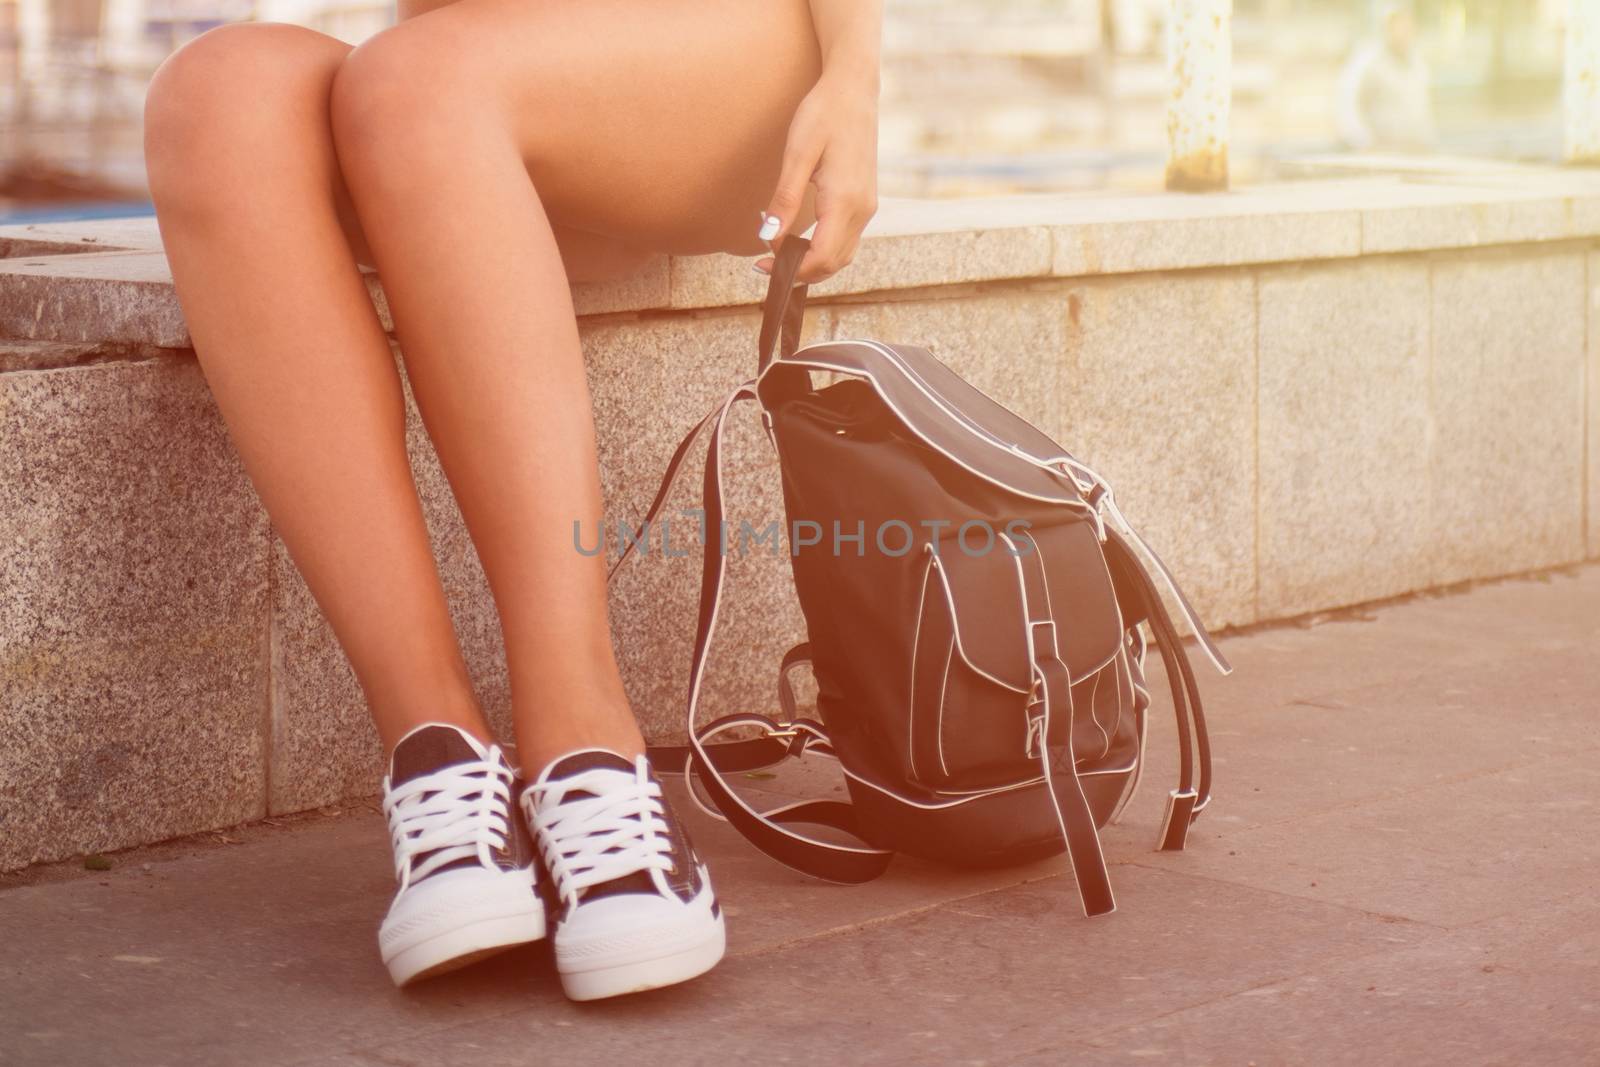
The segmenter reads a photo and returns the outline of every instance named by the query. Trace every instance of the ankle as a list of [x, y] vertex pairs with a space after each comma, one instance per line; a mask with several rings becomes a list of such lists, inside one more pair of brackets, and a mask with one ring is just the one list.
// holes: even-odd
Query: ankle
[[373, 716], [382, 741], [386, 758], [391, 755], [401, 739], [421, 725], [431, 723], [458, 727], [484, 745], [496, 742], [494, 733], [476, 702], [438, 701], [430, 704], [386, 709], [381, 712], [374, 708]]
[[631, 760], [646, 751], [645, 741], [630, 712], [625, 707], [623, 715], [614, 714], [604, 717], [587, 717], [582, 721], [543, 721], [530, 730], [519, 726], [518, 760], [524, 774], [530, 782], [555, 760], [575, 751], [593, 748], [608, 750]]

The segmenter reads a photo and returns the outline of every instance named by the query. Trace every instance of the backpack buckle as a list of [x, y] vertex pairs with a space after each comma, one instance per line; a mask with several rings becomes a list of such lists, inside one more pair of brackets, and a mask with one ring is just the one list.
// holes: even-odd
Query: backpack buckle
[[1185, 845], [1189, 826], [1197, 812], [1197, 791], [1192, 788], [1186, 790], [1175, 789], [1170, 792], [1158, 841], [1158, 851], [1182, 851]]
[[[1053, 655], [1057, 649], [1055, 623], [1053, 619], [1043, 619], [1041, 620], [1029, 620], [1028, 624], [1031, 638], [1036, 648], [1049, 648]], [[1049, 628], [1048, 642], [1039, 641], [1038, 631], [1042, 628]], [[1035, 683], [1036, 687], [1039, 681], [1036, 677]]]
[[1024, 708], [1027, 725], [1027, 731], [1024, 750], [1026, 758], [1038, 758], [1043, 750], [1046, 739], [1046, 724], [1044, 682], [1043, 676], [1035, 672]]
[[765, 730], [765, 738], [777, 740], [789, 740], [786, 756], [793, 758], [803, 755], [807, 746], [816, 735], [814, 731], [794, 722], [776, 723]]
[[1030, 759], [1039, 758], [1044, 746], [1045, 738], [1045, 719], [1043, 715], [1034, 716], [1030, 715], [1028, 719], [1028, 726], [1025, 744], [1025, 756]]

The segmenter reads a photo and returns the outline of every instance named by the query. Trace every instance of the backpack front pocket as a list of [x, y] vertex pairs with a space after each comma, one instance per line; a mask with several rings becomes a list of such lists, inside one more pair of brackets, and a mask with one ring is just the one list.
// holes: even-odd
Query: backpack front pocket
[[[1030, 773], [1026, 764], [1027, 704], [1030, 682], [1020, 596], [1016, 593], [1015, 563], [1009, 556], [945, 558], [931, 544], [926, 550], [913, 644], [908, 699], [908, 759], [912, 778], [934, 789], [958, 785], [963, 789], [982, 789], [1011, 783]], [[955, 566], [983, 573], [962, 578], [977, 578], [990, 588], [989, 596], [957, 599], [957, 592], [966, 582], [950, 577]]]
[[1063, 740], [1070, 728], [1080, 766], [1112, 758], [1128, 728], [1123, 712], [1132, 706], [1134, 692], [1121, 657], [1121, 618], [1092, 527], [1075, 523], [1028, 531], [1046, 566], [1049, 604], [1025, 605], [1018, 558], [1005, 548], [971, 556], [950, 542], [925, 546], [907, 691], [906, 759], [911, 778], [942, 793], [981, 790], [1014, 783], [1038, 773], [1038, 763], [1028, 753], [1028, 712], [1033, 673], [1029, 658], [1027, 617], [1053, 617], [1060, 647], [1053, 650], [1067, 664], [1072, 680], [1072, 708], [1055, 710], [1051, 738]]

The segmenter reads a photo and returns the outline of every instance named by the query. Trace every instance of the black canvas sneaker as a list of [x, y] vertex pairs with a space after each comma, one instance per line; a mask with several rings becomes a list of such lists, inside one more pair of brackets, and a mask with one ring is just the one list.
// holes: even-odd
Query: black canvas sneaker
[[398, 888], [379, 933], [381, 955], [397, 985], [453, 970], [510, 947], [545, 937], [545, 912], [536, 883], [536, 866], [527, 834], [516, 814], [512, 799], [520, 783], [498, 745], [485, 745], [455, 725], [425, 724], [413, 729], [396, 745], [383, 786], [382, 807], [388, 819]]
[[605, 749], [588, 749], [569, 754], [550, 764], [519, 798], [558, 900], [553, 939], [556, 963], [566, 994], [574, 1000], [591, 1000], [661, 987], [688, 980], [711, 969], [725, 954], [725, 925], [705, 868], [673, 814], [644, 755], [632, 761]]

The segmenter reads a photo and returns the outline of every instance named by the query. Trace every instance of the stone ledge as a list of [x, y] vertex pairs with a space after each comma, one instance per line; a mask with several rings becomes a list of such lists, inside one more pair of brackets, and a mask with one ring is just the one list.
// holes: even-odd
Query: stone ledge
[[[886, 200], [850, 268], [812, 290], [816, 298], [991, 281], [1122, 274], [1346, 258], [1385, 253], [1600, 238], [1600, 172], [1501, 166], [1465, 173], [1437, 173], [1286, 183], [1209, 196], [1166, 194], [1115, 197], [1047, 194], [961, 200]], [[54, 341], [113, 341], [171, 347], [189, 347], [154, 218], [0, 226], [0, 337]], [[573, 287], [579, 315], [755, 305], [766, 285], [743, 258], [721, 254], [663, 259], [624, 280]], [[392, 327], [375, 274], [366, 273], [385, 328]]]
[[[873, 335], [930, 345], [957, 370], [1105, 471], [1131, 517], [1173, 565], [1206, 621], [1220, 628], [1315, 612], [1457, 581], [1600, 558], [1600, 184], [1593, 175], [1542, 171], [1454, 180], [1309, 183], [1214, 197], [1038, 198], [888, 204], [854, 267], [817, 291], [805, 339]], [[317, 806], [369, 790], [378, 772], [378, 746], [350, 669], [256, 501], [193, 358], [152, 219], [0, 228], [0, 250], [28, 249], [0, 268], [0, 571], [21, 594], [0, 601], [0, 819], [7, 788], [45, 797], [0, 833], [0, 867]], [[763, 281], [734, 256], [662, 260], [625, 282], [576, 289], [608, 516], [638, 515], [680, 433], [750, 369]], [[612, 622], [629, 696], [652, 739], [677, 739], [697, 584], [694, 563], [630, 568], [612, 588]], [[491, 718], [504, 725], [510, 696], [494, 606], [447, 483], [408, 398], [408, 447], [467, 664]], [[710, 675], [707, 712], [767, 708], [773, 663], [804, 631], [783, 559], [738, 562]], [[753, 420], [729, 432], [730, 516], [780, 515], [771, 455]], [[227, 766], [181, 804], [143, 755], [164, 748], [183, 754], [162, 766]]]

